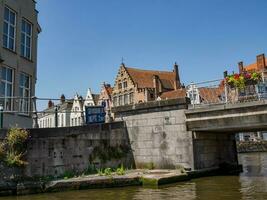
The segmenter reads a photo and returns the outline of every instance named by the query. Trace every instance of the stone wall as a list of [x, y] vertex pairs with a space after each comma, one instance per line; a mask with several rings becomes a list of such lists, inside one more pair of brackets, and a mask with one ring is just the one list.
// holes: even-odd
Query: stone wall
[[132, 106], [119, 107], [114, 110], [116, 120], [125, 120], [126, 125], [133, 152], [135, 163], [137, 167], [173, 168], [182, 167], [193, 169], [194, 168], [193, 159], [193, 154], [192, 133], [186, 130], [184, 110], [187, 106], [187, 102], [184, 98], [178, 100], [171, 100], [145, 103]]
[[[24, 175], [32, 177], [35, 176], [59, 176], [63, 174], [67, 171], [83, 172], [85, 170], [89, 167], [94, 167], [98, 168], [107, 167], [118, 167], [118, 165], [122, 164], [126, 167], [133, 167], [133, 159], [128, 136], [123, 122], [113, 122], [115, 123], [98, 124], [80, 127], [57, 128], [34, 129], [30, 129], [30, 138], [27, 144], [27, 153], [26, 158], [29, 164], [24, 168]], [[3, 130], [1, 135], [3, 139], [5, 134]]]

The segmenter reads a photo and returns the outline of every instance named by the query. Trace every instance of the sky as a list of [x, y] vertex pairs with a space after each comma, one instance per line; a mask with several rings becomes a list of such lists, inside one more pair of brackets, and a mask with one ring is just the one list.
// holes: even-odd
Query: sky
[[224, 70], [237, 71], [237, 63], [242, 60], [245, 65], [256, 61], [256, 55], [263, 53], [267, 54], [267, 17], [266, 12], [267, 0], [193, 0], [53, 0], [37, 0], [37, 9], [39, 13], [39, 23], [42, 27], [42, 31], [39, 36], [38, 51], [38, 72], [36, 92], [36, 97], [59, 98], [62, 93], [68, 98], [72, 98], [77, 93], [85, 97], [87, 89], [91, 88], [94, 93], [99, 93], [103, 82], [113, 84], [123, 57], [125, 65], [137, 68], [172, 71], [174, 62], [178, 63], [182, 82], [186, 84], [192, 82], [198, 82], [222, 78]]

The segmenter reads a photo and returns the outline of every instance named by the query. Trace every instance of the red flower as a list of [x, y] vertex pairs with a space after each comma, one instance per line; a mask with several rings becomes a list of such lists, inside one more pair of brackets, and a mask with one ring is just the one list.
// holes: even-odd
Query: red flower
[[247, 79], [251, 79], [251, 74], [247, 73], [245, 75], [246, 80]]
[[238, 80], [240, 75], [238, 74], [234, 74], [234, 79]]

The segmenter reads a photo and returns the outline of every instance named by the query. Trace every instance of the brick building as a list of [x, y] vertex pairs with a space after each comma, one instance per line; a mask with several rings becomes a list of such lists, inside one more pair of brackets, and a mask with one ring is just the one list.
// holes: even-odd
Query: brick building
[[165, 95], [165, 93], [173, 91], [178, 91], [182, 90], [182, 85], [180, 81], [179, 73], [178, 69], [178, 65], [175, 63], [173, 71], [164, 71], [146, 70], [128, 67], [127, 68], [123, 62], [118, 71], [118, 72], [112, 94], [113, 102], [113, 107], [124, 105], [138, 103], [146, 102], [155, 100], [160, 99], [161, 96]]

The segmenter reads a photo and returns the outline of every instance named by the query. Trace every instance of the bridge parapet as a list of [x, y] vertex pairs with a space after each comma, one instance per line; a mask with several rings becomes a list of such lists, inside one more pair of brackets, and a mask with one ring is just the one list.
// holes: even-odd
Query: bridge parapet
[[267, 100], [260, 100], [262, 101], [248, 102], [238, 103], [234, 104], [230, 104], [210, 105], [205, 107], [186, 110], [185, 112], [187, 129], [191, 131], [206, 132], [223, 132], [228, 133], [250, 131], [254, 131], [267, 130]]

